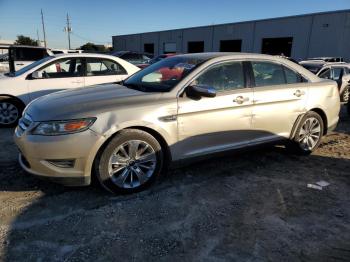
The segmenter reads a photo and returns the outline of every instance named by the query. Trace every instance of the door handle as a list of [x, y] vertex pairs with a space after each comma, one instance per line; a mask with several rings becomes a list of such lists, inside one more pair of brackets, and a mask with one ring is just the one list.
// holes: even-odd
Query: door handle
[[15, 65], [25, 65], [22, 63], [18, 63]]
[[249, 101], [249, 98], [247, 97], [239, 96], [235, 98], [234, 102], [236, 102], [238, 104], [242, 104], [247, 101]]
[[294, 94], [294, 96], [301, 97], [303, 95], [305, 95], [305, 92], [300, 90], [296, 90]]

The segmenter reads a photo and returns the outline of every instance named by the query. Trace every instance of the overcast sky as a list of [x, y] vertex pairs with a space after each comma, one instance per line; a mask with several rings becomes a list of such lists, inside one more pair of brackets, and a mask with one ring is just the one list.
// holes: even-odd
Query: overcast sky
[[251, 20], [301, 14], [337, 10], [350, 9], [350, 0], [229, 0], [110, 0], [97, 1], [79, 0], [62, 0], [58, 1], [48, 0], [0, 0], [0, 39], [15, 40], [17, 35], [22, 34], [37, 39], [37, 29], [41, 39], [43, 38], [41, 22], [40, 9], [43, 9], [45, 21], [47, 39], [49, 47], [56, 48], [67, 48], [68, 44], [67, 37], [63, 30], [65, 25], [67, 12], [71, 18], [72, 28], [72, 45], [74, 49], [89, 41], [99, 44], [111, 43], [111, 36], [114, 35], [153, 31], [195, 26]]

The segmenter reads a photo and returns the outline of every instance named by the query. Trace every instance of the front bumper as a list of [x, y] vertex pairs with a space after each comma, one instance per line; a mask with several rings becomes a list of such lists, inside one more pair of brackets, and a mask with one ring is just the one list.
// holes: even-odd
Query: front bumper
[[[92, 164], [102, 138], [100, 135], [90, 130], [87, 130], [83, 132], [74, 134], [55, 136], [43, 136], [27, 134], [26, 132], [20, 135], [19, 132], [15, 132], [14, 139], [16, 144], [21, 152], [19, 156], [19, 162], [22, 168], [26, 171], [41, 178], [48, 179], [54, 182], [69, 186], [83, 186], [91, 184], [91, 174]], [[74, 160], [74, 164], [70, 167], [60, 167], [52, 163], [52, 161], [66, 159]]]

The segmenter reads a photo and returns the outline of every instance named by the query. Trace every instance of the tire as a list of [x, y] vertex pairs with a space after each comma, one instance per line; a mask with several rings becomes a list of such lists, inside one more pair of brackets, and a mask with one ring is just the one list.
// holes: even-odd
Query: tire
[[[312, 111], [305, 114], [300, 122], [298, 128], [297, 126], [296, 132], [294, 137], [291, 141], [289, 148], [294, 153], [302, 155], [308, 155], [317, 149], [321, 141], [322, 137], [324, 133], [324, 124], [322, 119], [320, 115]], [[311, 129], [307, 128], [310, 127]]]
[[350, 92], [349, 87], [348, 85], [343, 91], [340, 97], [341, 102], [348, 103], [349, 103], [349, 96]]
[[94, 165], [95, 175], [102, 186], [109, 191], [116, 193], [133, 193], [141, 191], [150, 186], [160, 175], [163, 169], [164, 160], [164, 156], [162, 148], [158, 141], [153, 136], [146, 132], [135, 129], [126, 129], [121, 131], [114, 137], [108, 143], [97, 158]]
[[17, 100], [10, 98], [4, 97], [6, 98], [0, 98], [0, 127], [13, 127], [17, 125], [20, 118], [22, 114], [24, 107], [22, 103]]

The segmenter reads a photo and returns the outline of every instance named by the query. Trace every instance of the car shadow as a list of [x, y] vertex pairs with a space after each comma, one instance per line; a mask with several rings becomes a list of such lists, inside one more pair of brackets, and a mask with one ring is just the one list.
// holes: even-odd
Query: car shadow
[[[330, 260], [334, 257], [346, 258], [350, 240], [350, 236], [344, 233], [350, 225], [347, 217], [350, 213], [348, 194], [350, 187], [349, 176], [350, 160], [336, 156], [322, 156], [323, 149], [332, 151], [335, 145], [326, 143], [313, 155], [305, 157], [291, 154], [282, 146], [270, 146], [240, 153], [231, 153], [172, 170], [150, 189], [135, 195], [112, 195], [101, 191], [98, 187], [76, 188], [66, 188], [34, 178], [15, 168], [16, 175], [6, 183], [1, 183], [0, 191], [14, 192], [27, 191], [41, 191], [24, 207], [8, 206], [9, 216], [1, 220], [10, 222], [3, 246], [3, 254], [0, 259], [4, 261], [58, 260], [62, 261], [89, 260], [136, 260], [149, 261], [161, 258], [165, 260], [193, 259], [254, 260]], [[313, 183], [322, 179], [330, 183], [324, 190], [306, 188], [308, 183]], [[16, 214], [11, 216], [11, 207]]]

